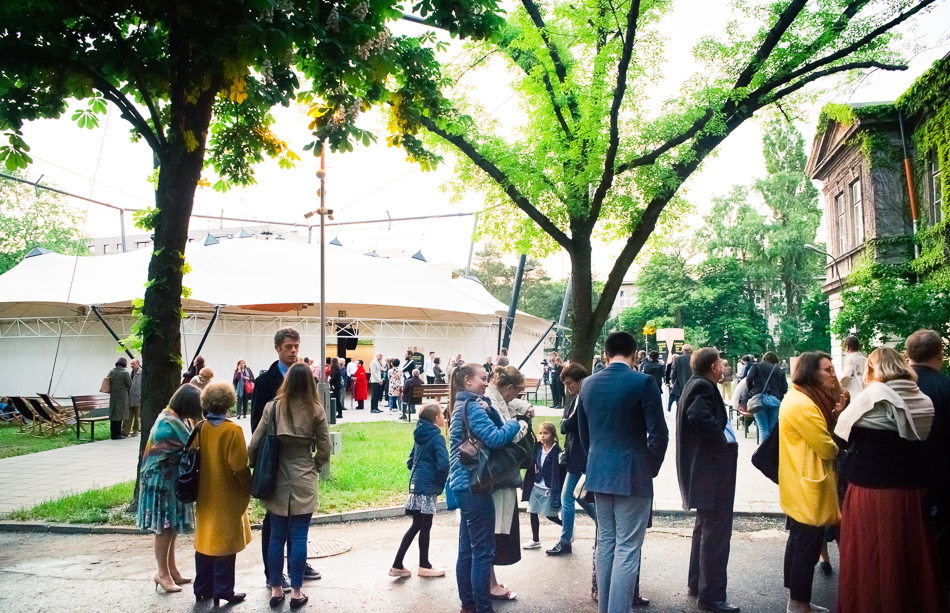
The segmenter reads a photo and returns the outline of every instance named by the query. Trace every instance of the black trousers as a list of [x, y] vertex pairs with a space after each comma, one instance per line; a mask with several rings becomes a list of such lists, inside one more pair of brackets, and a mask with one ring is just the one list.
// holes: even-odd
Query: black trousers
[[382, 397], [382, 387], [383, 387], [381, 383], [371, 383], [371, 410], [379, 410], [379, 403]]
[[815, 566], [819, 560], [822, 547], [825, 541], [825, 528], [806, 525], [788, 517], [787, 522], [789, 533], [784, 559], [784, 586], [790, 590], [790, 599], [802, 602], [811, 602], [812, 588]]
[[201, 596], [219, 598], [227, 598], [233, 596], [234, 592], [236, 554], [224, 556], [209, 556], [196, 551], [195, 555], [196, 569], [196, 575], [194, 581], [194, 592], [196, 596]]
[[435, 377], [433, 376], [426, 376], [427, 382], [427, 384], [434, 384], [435, 382]]
[[122, 433], [122, 420], [110, 420], [110, 439], [117, 439], [121, 437]]
[[716, 499], [712, 508], [697, 510], [693, 534], [688, 576], [688, 587], [692, 590], [697, 590], [701, 601], [708, 602], [726, 601], [727, 571], [733, 522], [733, 512], [735, 493], [738, 445], [731, 445], [721, 468], [721, 480], [717, 485]]
[[242, 396], [238, 397], [236, 408], [236, 412], [237, 416], [242, 417], [246, 417], [248, 412], [248, 404], [251, 399], [250, 397], [251, 395], [245, 392]]

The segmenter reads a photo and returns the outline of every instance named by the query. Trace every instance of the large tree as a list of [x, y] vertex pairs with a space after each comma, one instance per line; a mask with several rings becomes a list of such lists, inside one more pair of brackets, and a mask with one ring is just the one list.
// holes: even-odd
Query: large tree
[[[459, 67], [457, 77], [493, 55], [504, 58], [513, 76], [511, 85], [526, 113], [519, 128], [504, 127], [466, 99], [442, 100], [426, 114], [419, 112], [419, 122], [458, 156], [458, 187], [483, 191], [490, 204], [500, 204], [485, 215], [488, 229], [516, 250], [541, 255], [563, 248], [572, 259], [574, 359], [587, 364], [627, 270], [666, 214], [683, 183], [728, 136], [757, 112], [782, 102], [791, 106], [809, 94], [809, 84], [829, 75], [848, 75], [871, 68], [904, 70], [901, 58], [889, 49], [894, 28], [930, 6], [935, 0], [784, 0], [768, 3], [731, 3], [744, 13], [744, 23], [731, 23], [721, 38], [704, 38], [693, 51], [700, 72], [688, 81], [682, 94], [659, 105], [647, 99], [650, 83], [661, 78], [662, 41], [661, 18], [673, 4], [664, 0], [596, 0], [580, 4], [558, 0], [520, 0], [501, 35], [473, 47], [473, 62]], [[596, 237], [624, 241], [595, 308], [593, 309], [592, 240]]]
[[[67, 204], [64, 197], [53, 192], [35, 189], [25, 184], [7, 179], [0, 179], [0, 274], [14, 267], [34, 248], [39, 247], [66, 254], [77, 255], [89, 255], [89, 250], [82, 230], [83, 218], [81, 213]], [[22, 177], [22, 171], [14, 170], [12, 176]]]
[[[267, 156], [278, 158], [284, 167], [297, 158], [271, 130], [270, 108], [299, 100], [309, 105], [314, 142], [307, 146], [318, 154], [327, 143], [332, 150], [351, 151], [355, 143], [369, 144], [374, 137], [354, 124], [360, 112], [385, 101], [393, 108], [388, 143], [405, 148], [411, 160], [429, 169], [440, 160], [414, 137], [419, 125], [406, 108], [438, 96], [434, 34], [413, 38], [391, 36], [385, 24], [402, 16], [402, 9], [390, 0], [365, 0], [344, 3], [331, 0], [23, 0], [5, 3], [0, 13], [0, 128], [9, 138], [0, 155], [7, 167], [24, 167], [31, 161], [21, 131], [25, 121], [62, 116], [71, 101], [87, 101], [72, 114], [79, 125], [95, 125], [109, 103], [128, 121], [134, 138], [146, 141], [159, 165], [155, 209], [137, 221], [155, 233], [144, 301], [135, 330], [141, 335], [144, 368], [142, 417], [144, 434], [179, 384], [181, 364], [180, 329], [185, 247], [196, 187], [208, 165], [217, 173], [216, 190], [254, 182], [252, 165]], [[494, 0], [421, 0], [413, 6], [431, 23], [463, 37], [488, 35], [502, 23]]]

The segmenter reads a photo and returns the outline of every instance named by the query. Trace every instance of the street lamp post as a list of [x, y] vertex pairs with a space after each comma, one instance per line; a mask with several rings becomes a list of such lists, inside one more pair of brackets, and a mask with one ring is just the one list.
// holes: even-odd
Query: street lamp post
[[828, 257], [832, 259], [834, 264], [837, 281], [838, 281], [840, 286], [841, 281], [839, 265], [839, 261], [836, 257], [829, 253], [811, 244], [805, 244], [804, 248]]
[[308, 219], [315, 215], [320, 215], [320, 356], [319, 369], [320, 377], [319, 392], [325, 401], [325, 406], [328, 416], [329, 423], [336, 424], [336, 412], [331, 409], [329, 402], [326, 402], [328, 395], [328, 386], [325, 378], [326, 350], [325, 275], [326, 271], [325, 258], [325, 225], [327, 217], [333, 221], [333, 211], [325, 208], [325, 180], [326, 176], [325, 165], [325, 150], [321, 154], [320, 168], [316, 171], [316, 175], [320, 182], [319, 194], [320, 198], [320, 208], [305, 214], [304, 218]]

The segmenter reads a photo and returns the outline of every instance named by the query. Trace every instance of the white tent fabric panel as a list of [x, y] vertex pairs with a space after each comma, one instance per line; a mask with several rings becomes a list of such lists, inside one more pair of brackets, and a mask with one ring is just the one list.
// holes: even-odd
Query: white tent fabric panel
[[[411, 258], [391, 259], [369, 257], [338, 246], [327, 246], [326, 305], [328, 317], [373, 318], [495, 323], [508, 309], [474, 281], [446, 279], [426, 263]], [[193, 293], [184, 306], [226, 305], [231, 313], [241, 309], [258, 313], [281, 312], [314, 315], [320, 298], [319, 246], [285, 241], [262, 241], [251, 239], [229, 239], [213, 245], [189, 244], [185, 256], [192, 269], [183, 282]], [[144, 297], [150, 250], [138, 250], [127, 253], [95, 257], [79, 257], [48, 253], [28, 258], [0, 277], [0, 314], [2, 318], [65, 315], [87, 305], [128, 306], [133, 299]], [[539, 331], [545, 330], [549, 322], [520, 312], [517, 324]]]

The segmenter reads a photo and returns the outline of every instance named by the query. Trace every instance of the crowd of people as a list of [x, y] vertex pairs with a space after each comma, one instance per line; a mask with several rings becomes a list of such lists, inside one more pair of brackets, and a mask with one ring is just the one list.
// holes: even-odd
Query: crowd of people
[[[816, 563], [831, 573], [826, 544], [839, 542], [839, 612], [948, 611], [950, 481], [950, 379], [942, 375], [943, 341], [937, 333], [922, 329], [906, 340], [904, 354], [882, 346], [864, 358], [857, 338], [846, 338], [848, 354], [839, 380], [829, 354], [811, 351], [796, 358], [789, 386], [786, 370], [773, 352], [740, 361], [736, 391], [724, 386], [730, 365], [716, 348], [684, 349], [665, 366], [656, 352], [638, 353], [634, 337], [620, 331], [607, 337], [604, 355], [591, 370], [553, 355], [548, 363], [563, 387], [561, 432], [547, 420], [532, 429], [533, 405], [521, 398], [526, 379], [503, 355], [481, 364], [452, 359], [445, 373], [432, 353], [420, 373], [410, 350], [404, 361], [376, 355], [368, 379], [375, 402], [387, 396], [393, 409], [412, 379], [448, 377], [450, 400], [445, 409], [434, 403], [420, 407], [407, 467], [411, 472], [405, 510], [412, 520], [388, 573], [395, 578], [412, 576], [404, 561], [412, 543], [418, 539], [420, 577], [444, 577], [447, 571], [429, 560], [429, 540], [438, 497], [445, 491], [459, 507], [460, 519], [456, 580], [462, 613], [490, 613], [493, 600], [515, 600], [515, 590], [499, 581], [495, 569], [519, 562], [522, 549], [539, 549], [541, 519], [560, 524], [561, 538], [545, 552], [550, 556], [571, 555], [577, 504], [596, 522], [591, 594], [602, 613], [624, 613], [650, 602], [640, 594], [641, 547], [652, 516], [653, 481], [663, 463], [670, 436], [661, 396], [666, 384], [675, 407], [675, 462], [684, 508], [696, 511], [686, 585], [702, 611], [739, 612], [727, 597], [727, 577], [738, 466], [738, 441], [727, 407], [728, 391], [755, 420], [761, 441], [774, 439], [780, 504], [787, 517], [788, 540], [783, 564], [790, 613], [828, 611], [810, 601]], [[155, 533], [156, 587], [172, 593], [191, 581], [176, 569], [176, 535], [195, 531], [195, 599], [238, 602], [246, 596], [234, 587], [234, 556], [252, 540], [246, 514], [252, 475], [267, 437], [275, 437], [281, 448], [274, 491], [265, 498], [261, 542], [265, 576], [274, 608], [290, 593], [292, 609], [307, 603], [302, 581], [320, 576], [306, 561], [307, 531], [315, 509], [319, 471], [331, 453], [326, 415], [312, 366], [298, 359], [299, 334], [284, 328], [274, 337], [278, 360], [255, 378], [241, 361], [232, 383], [215, 383], [197, 359], [191, 374], [153, 425], [143, 458], [138, 524]], [[485, 484], [477, 466], [478, 449], [501, 450], [524, 444], [526, 437], [537, 437], [526, 460]], [[197, 503], [187, 505], [175, 496], [178, 461], [194, 439], [202, 461]], [[250, 395], [252, 439], [246, 447], [242, 430], [227, 415], [241, 395]], [[528, 506], [531, 536], [521, 541], [517, 489]], [[368, 380], [359, 362], [350, 378]], [[346, 369], [331, 359], [330, 377]]]

